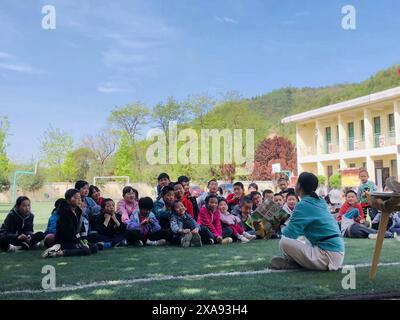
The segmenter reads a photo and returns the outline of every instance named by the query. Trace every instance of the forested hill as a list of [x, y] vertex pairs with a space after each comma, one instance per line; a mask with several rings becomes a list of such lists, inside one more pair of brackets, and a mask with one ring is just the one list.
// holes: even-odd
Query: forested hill
[[189, 125], [194, 126], [216, 128], [252, 128], [256, 129], [256, 141], [261, 141], [264, 137], [274, 133], [294, 138], [294, 125], [281, 126], [281, 119], [289, 115], [298, 113], [354, 98], [366, 95], [395, 87], [400, 85], [400, 76], [398, 73], [398, 67], [395, 66], [377, 73], [361, 83], [345, 84], [341, 84], [317, 88], [299, 88], [291, 87], [275, 90], [267, 94], [249, 99], [244, 99], [233, 102], [226, 102], [217, 106], [202, 119], [200, 124], [199, 118], [195, 120]]

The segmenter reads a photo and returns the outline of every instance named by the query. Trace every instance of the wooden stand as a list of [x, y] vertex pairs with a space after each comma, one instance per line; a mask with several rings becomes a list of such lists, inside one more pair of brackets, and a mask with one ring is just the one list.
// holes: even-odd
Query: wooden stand
[[400, 200], [398, 195], [391, 195], [389, 194], [385, 196], [379, 195], [375, 195], [372, 193], [370, 197], [368, 195], [367, 197], [369, 204], [374, 208], [381, 210], [382, 213], [375, 247], [372, 264], [369, 276], [370, 280], [375, 280], [380, 257], [384, 239], [385, 233], [386, 232], [389, 219], [391, 213], [395, 211], [400, 211]]

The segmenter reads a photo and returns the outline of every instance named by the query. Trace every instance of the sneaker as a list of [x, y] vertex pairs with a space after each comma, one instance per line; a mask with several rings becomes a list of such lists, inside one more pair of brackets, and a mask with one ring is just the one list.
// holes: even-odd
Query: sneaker
[[142, 240], [139, 240], [135, 242], [135, 245], [138, 246], [143, 246], [144, 245]]
[[7, 252], [14, 252], [22, 250], [22, 247], [20, 246], [15, 246], [11, 244], [10, 244], [8, 249]]
[[211, 237], [207, 242], [207, 244], [212, 245], [214, 244], [214, 241]]
[[256, 239], [256, 235], [252, 235], [246, 232], [244, 232], [243, 235], [246, 239], [251, 240], [252, 240]]
[[250, 242], [250, 239], [248, 239], [244, 236], [242, 235], [238, 235], [238, 240], [242, 243], [246, 243]]
[[273, 257], [271, 260], [271, 268], [275, 270], [282, 270], [299, 269], [301, 268], [298, 264], [294, 262], [289, 260], [282, 257]]
[[166, 244], [166, 240], [164, 239], [160, 239], [162, 240], [154, 241], [148, 240], [146, 241], [146, 245], [153, 246], [161, 246]]
[[167, 244], [167, 241], [165, 239], [161, 239], [157, 241], [156, 242], [156, 246], [162, 246]]
[[201, 247], [202, 246], [202, 242], [201, 237], [198, 233], [194, 233], [193, 235], [192, 233], [192, 237], [191, 246], [197, 247]]
[[233, 242], [233, 239], [229, 237], [225, 238], [224, 238], [221, 243], [224, 244], [228, 244]]
[[368, 238], [372, 240], [378, 239], [377, 238], [378, 234], [376, 233], [372, 233], [368, 235]]
[[59, 244], [57, 244], [47, 249], [41, 254], [42, 258], [53, 257], [54, 257], [57, 252], [61, 251], [61, 245]]
[[183, 235], [181, 239], [181, 246], [185, 248], [189, 247], [193, 236], [192, 237], [192, 233], [188, 233], [188, 234]]
[[127, 240], [123, 240], [121, 241], [114, 246], [118, 248], [119, 247], [126, 247], [128, 245]]

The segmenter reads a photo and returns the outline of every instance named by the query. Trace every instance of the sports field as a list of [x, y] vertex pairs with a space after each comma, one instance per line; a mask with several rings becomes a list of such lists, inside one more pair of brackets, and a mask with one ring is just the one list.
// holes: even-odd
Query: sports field
[[[369, 282], [368, 276], [374, 245], [372, 240], [353, 240], [346, 240], [346, 264], [356, 265], [356, 290], [346, 290], [342, 289], [342, 280], [345, 275], [340, 272], [276, 271], [269, 270], [269, 261], [272, 256], [279, 254], [278, 242], [274, 240], [259, 240], [246, 244], [233, 244], [184, 249], [177, 247], [139, 247], [118, 248], [87, 257], [81, 257], [50, 259], [40, 259], [40, 251], [9, 253], [0, 253], [0, 299], [234, 299], [305, 299], [338, 298], [351, 295], [374, 294], [378, 297], [383, 294], [400, 292], [398, 281], [400, 277], [400, 242], [392, 239], [385, 240], [382, 254], [381, 265], [375, 282]], [[42, 267], [46, 265], [53, 265], [56, 270], [56, 290], [48, 293], [42, 289]], [[43, 203], [33, 203], [37, 230], [44, 229], [53, 204]], [[4, 220], [6, 207], [0, 205], [0, 221]]]

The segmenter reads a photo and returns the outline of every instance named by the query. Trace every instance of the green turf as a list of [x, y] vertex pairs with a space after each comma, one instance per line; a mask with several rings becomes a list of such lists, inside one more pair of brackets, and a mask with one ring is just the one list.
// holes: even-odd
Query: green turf
[[[56, 268], [57, 286], [82, 284], [96, 281], [147, 278], [170, 276], [206, 274], [220, 272], [265, 270], [269, 265], [269, 261], [272, 256], [279, 254], [278, 242], [274, 240], [258, 240], [247, 244], [235, 244], [183, 249], [178, 247], [141, 247], [119, 248], [101, 252], [90, 257], [81, 257], [50, 259], [40, 259], [40, 251], [9, 253], [0, 253], [0, 292], [22, 289], [41, 290], [42, 270], [43, 265], [51, 264]], [[192, 280], [172, 280], [82, 289], [69, 292], [0, 295], [0, 299], [284, 299], [329, 298], [347, 295], [398, 292], [398, 284], [396, 280], [400, 275], [400, 265], [379, 268], [376, 283], [368, 281], [369, 268], [357, 269], [357, 290], [344, 290], [341, 286], [341, 281], [345, 275], [340, 272], [314, 272], [300, 271], [255, 275], [243, 275], [232, 277], [207, 278]], [[345, 264], [370, 263], [375, 241], [347, 239]], [[384, 245], [381, 262], [400, 262], [400, 241], [386, 239]], [[40, 225], [44, 226], [47, 219], [45, 212], [51, 211], [51, 206], [42, 204], [34, 206]]]

